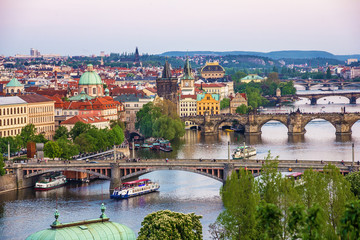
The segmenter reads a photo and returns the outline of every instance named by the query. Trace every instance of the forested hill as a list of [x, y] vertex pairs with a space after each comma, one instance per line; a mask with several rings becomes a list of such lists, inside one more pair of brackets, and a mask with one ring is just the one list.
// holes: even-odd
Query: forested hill
[[170, 51], [159, 54], [162, 56], [184, 56], [189, 55], [187, 56], [204, 55], [220, 56], [233, 55], [250, 55], [255, 56], [268, 57], [274, 59], [285, 59], [283, 58], [300, 59], [322, 58], [331, 59], [335, 59], [343, 61], [349, 58], [360, 58], [360, 54], [348, 55], [335, 55], [331, 53], [324, 51], [311, 51], [291, 50], [286, 51], [274, 51], [266, 53], [265, 52], [245, 51]]

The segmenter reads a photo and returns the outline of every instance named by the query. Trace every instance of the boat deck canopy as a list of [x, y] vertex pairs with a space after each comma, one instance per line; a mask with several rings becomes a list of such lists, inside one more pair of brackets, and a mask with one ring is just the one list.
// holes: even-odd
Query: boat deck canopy
[[139, 183], [143, 182], [150, 181], [150, 179], [141, 179], [137, 180], [128, 182], [121, 183], [124, 185], [127, 185]]

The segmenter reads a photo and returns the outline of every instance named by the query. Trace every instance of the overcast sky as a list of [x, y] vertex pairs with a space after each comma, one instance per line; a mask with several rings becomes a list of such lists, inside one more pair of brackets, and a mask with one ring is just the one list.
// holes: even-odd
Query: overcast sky
[[102, 49], [107, 53], [114, 52], [133, 52], [138, 45], [140, 53], [160, 53], [173, 50], [252, 51], [305, 50], [324, 50], [336, 54], [360, 54], [360, 0], [205, 0], [60, 0], [0, 0], [0, 55], [29, 54], [30, 48], [38, 49], [42, 53], [56, 53], [64, 55], [82, 55], [99, 54]]

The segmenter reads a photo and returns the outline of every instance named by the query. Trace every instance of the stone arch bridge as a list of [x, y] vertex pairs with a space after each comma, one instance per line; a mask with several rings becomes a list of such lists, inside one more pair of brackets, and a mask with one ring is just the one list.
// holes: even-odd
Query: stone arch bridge
[[[18, 189], [34, 186], [38, 176], [49, 172], [66, 171], [70, 171], [85, 172], [103, 179], [110, 180], [110, 190], [120, 186], [121, 182], [133, 180], [147, 173], [162, 170], [177, 170], [186, 171], [203, 175], [224, 183], [233, 170], [237, 171], [241, 168], [245, 168], [253, 174], [260, 174], [263, 160], [255, 160], [249, 159], [240, 161], [236, 160], [218, 159], [214, 161], [213, 159], [182, 159], [171, 159], [167, 161], [156, 159], [150, 159], [139, 162], [127, 162], [123, 161], [113, 162], [104, 162], [92, 164], [83, 162], [79, 163], [63, 163], [19, 164], [6, 168], [12, 171], [16, 176]], [[328, 163], [336, 164], [340, 171], [344, 174], [348, 173], [351, 169], [350, 163], [341, 164], [340, 162], [334, 162], [324, 161], [324, 164], [317, 161], [307, 161], [279, 160], [278, 167], [279, 171], [289, 171], [290, 167], [295, 172], [302, 172], [307, 169], [311, 168], [318, 171], [322, 171], [323, 167]], [[359, 166], [355, 166], [357, 170]]]
[[182, 121], [190, 121], [198, 125], [201, 129], [202, 134], [206, 135], [217, 134], [219, 128], [225, 125], [231, 126], [234, 122], [235, 123], [245, 126], [245, 135], [260, 135], [262, 126], [266, 123], [273, 120], [281, 122], [287, 127], [289, 135], [302, 135], [306, 133], [305, 127], [309, 122], [315, 119], [322, 119], [331, 123], [336, 128], [336, 135], [351, 135], [351, 129], [354, 123], [360, 119], [360, 113], [306, 113], [295, 112], [288, 114], [255, 114], [239, 115], [235, 114], [217, 115], [193, 116], [182, 117]]
[[356, 104], [357, 99], [360, 98], [360, 92], [347, 92], [349, 93], [330, 92], [330, 93], [312, 94], [300, 94], [296, 95], [297, 97], [306, 98], [310, 99], [311, 105], [316, 105], [318, 100], [318, 99], [331, 96], [342, 96], [348, 98], [350, 102], [350, 104]]

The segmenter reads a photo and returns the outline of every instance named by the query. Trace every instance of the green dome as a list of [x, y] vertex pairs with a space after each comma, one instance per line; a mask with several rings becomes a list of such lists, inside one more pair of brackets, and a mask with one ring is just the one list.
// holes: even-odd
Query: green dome
[[33, 234], [26, 238], [26, 240], [69, 240], [67, 239], [76, 240], [86, 240], [95, 239], [108, 240], [112, 239], [125, 240], [135, 240], [136, 238], [135, 233], [128, 227], [124, 225], [117, 223], [109, 221], [99, 222], [87, 224], [79, 225], [60, 228], [53, 228], [40, 231]]
[[22, 87], [23, 85], [15, 78], [14, 78], [8, 83], [7, 83], [6, 87]]
[[103, 84], [101, 79], [99, 75], [93, 70], [93, 65], [89, 64], [86, 72], [81, 76], [79, 81], [79, 85], [101, 85]]

